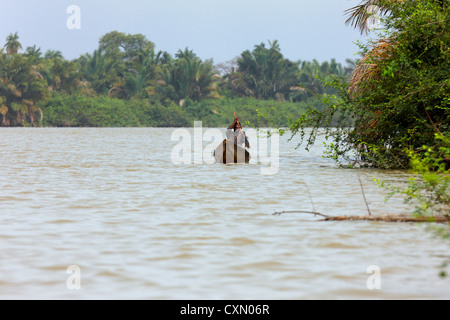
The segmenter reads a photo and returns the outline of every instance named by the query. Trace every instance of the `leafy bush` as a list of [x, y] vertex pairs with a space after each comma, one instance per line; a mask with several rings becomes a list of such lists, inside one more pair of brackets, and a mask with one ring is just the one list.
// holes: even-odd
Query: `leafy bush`
[[229, 126], [234, 118], [233, 112], [235, 112], [243, 124], [247, 123], [253, 126], [257, 126], [261, 127], [268, 126], [274, 127], [283, 126], [287, 126], [295, 119], [301, 116], [308, 109], [308, 104], [304, 102], [285, 102], [273, 100], [260, 100], [255, 98], [245, 97], [240, 98], [229, 98], [205, 100], [198, 102], [187, 101], [185, 108], [191, 119], [203, 121], [203, 126], [210, 127], [225, 127]]
[[43, 106], [44, 116], [43, 124], [47, 126], [52, 126], [63, 127], [67, 126], [76, 127], [129, 127], [152, 126], [186, 126], [190, 124], [189, 118], [185, 111], [170, 102], [168, 106], [160, 105], [152, 105], [146, 101], [142, 100], [124, 100], [102, 96], [92, 97], [73, 94], [69, 96], [59, 94], [55, 94], [54, 97]]
[[436, 216], [448, 216], [450, 213], [450, 172], [449, 164], [450, 158], [450, 139], [436, 133], [436, 139], [441, 146], [435, 147], [422, 146], [423, 152], [418, 153], [412, 150], [407, 151], [410, 160], [411, 172], [414, 175], [409, 179], [406, 187], [394, 187], [385, 183], [385, 181], [375, 180], [379, 185], [386, 188], [390, 191], [388, 198], [395, 194], [401, 194], [405, 196], [405, 203], [415, 203], [414, 215], [419, 216], [431, 217]]
[[[430, 0], [418, 1], [380, 1], [384, 11], [389, 13], [384, 21], [385, 29], [378, 38], [360, 46], [364, 56], [359, 62], [349, 83], [333, 83], [339, 91], [339, 97], [328, 101], [326, 109], [321, 112], [315, 110], [295, 123], [291, 130], [297, 132], [309, 126], [330, 128], [329, 133], [334, 139], [329, 155], [333, 158], [348, 161], [356, 159], [365, 165], [388, 169], [409, 167], [410, 161], [405, 149], [423, 153], [422, 145], [431, 146], [435, 143], [434, 134], [438, 132], [445, 134], [449, 132], [450, 114], [450, 33], [449, 6], [440, 1]], [[342, 121], [337, 129], [333, 128], [333, 119], [341, 115], [352, 119], [353, 126], [349, 127], [348, 122]], [[314, 137], [308, 141], [314, 141]]]

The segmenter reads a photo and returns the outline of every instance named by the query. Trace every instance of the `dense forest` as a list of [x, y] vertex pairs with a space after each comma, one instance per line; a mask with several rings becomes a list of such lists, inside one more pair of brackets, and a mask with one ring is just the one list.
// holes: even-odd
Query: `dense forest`
[[97, 50], [87, 53], [74, 60], [67, 60], [58, 50], [49, 50], [44, 53], [38, 46], [23, 48], [17, 33], [8, 35], [4, 47], [0, 52], [0, 102], [1, 126], [78, 126], [83, 127], [132, 126], [155, 126], [166, 127], [189, 126], [196, 120], [202, 120], [205, 126], [228, 126], [235, 110], [241, 119], [257, 125], [287, 126], [311, 108], [320, 110], [325, 105], [315, 97], [336, 93], [335, 89], [326, 87], [322, 81], [331, 77], [349, 78], [357, 62], [348, 59], [345, 66], [335, 61], [290, 61], [284, 57], [277, 41], [255, 45], [253, 49], [244, 51], [237, 57], [225, 63], [215, 64], [212, 59], [202, 60], [191, 49], [178, 50], [174, 56], [164, 51], [156, 51], [154, 43], [141, 34], [128, 34], [114, 31], [101, 36]]

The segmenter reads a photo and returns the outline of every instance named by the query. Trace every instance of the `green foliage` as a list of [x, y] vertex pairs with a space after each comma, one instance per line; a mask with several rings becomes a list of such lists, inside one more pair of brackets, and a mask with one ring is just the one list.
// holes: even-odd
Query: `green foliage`
[[[17, 53], [21, 47], [17, 33], [8, 37], [6, 45], [7, 54], [0, 53], [0, 67], [4, 75], [0, 87], [0, 110], [3, 126], [10, 125], [88, 126], [191, 126], [195, 120], [202, 120], [206, 126], [228, 126], [234, 112], [238, 113], [243, 121], [255, 126], [288, 126], [304, 113], [308, 106], [321, 110], [324, 105], [314, 97], [314, 93], [331, 94], [336, 92], [325, 89], [318, 77], [345, 73], [344, 68], [333, 60], [329, 62], [292, 62], [282, 56], [278, 42], [269, 43], [268, 49], [264, 44], [257, 45], [253, 51], [245, 51], [228, 71], [221, 74], [212, 60], [202, 60], [190, 49], [179, 50], [173, 58], [168, 52], [155, 51], [155, 45], [140, 34], [127, 34], [114, 31], [100, 37], [98, 49], [91, 53], [87, 53], [72, 61], [66, 60], [60, 51], [50, 50], [43, 54], [38, 46], [27, 47], [25, 54]], [[22, 70], [13, 76], [13, 70]], [[36, 121], [43, 117], [44, 122]]]
[[298, 84], [296, 74], [298, 70], [298, 66], [294, 63], [284, 58], [280, 51], [278, 41], [269, 42], [270, 47], [266, 48], [264, 42], [256, 46], [252, 52], [248, 50], [243, 52], [237, 61], [239, 68], [236, 81], [237, 86], [247, 94], [260, 99], [272, 99], [277, 98], [277, 94], [286, 97], [289, 92], [291, 86]]
[[121, 101], [117, 99], [111, 99], [103, 96], [97, 97], [92, 97], [73, 94], [69, 96], [58, 94], [54, 94], [54, 96], [43, 108], [45, 114], [44, 121], [44, 125], [62, 127], [68, 126], [77, 127], [101, 127], [110, 125], [119, 127], [124, 126], [128, 123], [132, 125], [138, 126], [138, 122], [131, 110]]
[[0, 52], [0, 113], [2, 116], [2, 125], [25, 125], [29, 124], [34, 125], [38, 124], [40, 117], [38, 103], [47, 99], [48, 93], [45, 80], [32, 63], [31, 59], [18, 54], [4, 54]]
[[19, 49], [22, 49], [22, 46], [18, 39], [19, 39], [18, 33], [17, 32], [13, 34], [9, 34], [6, 40], [5, 48], [7, 53], [10, 54], [17, 54]]
[[345, 78], [349, 76], [354, 69], [355, 61], [347, 58], [347, 66], [344, 67], [333, 59], [329, 62], [325, 61], [321, 63], [314, 59], [313, 61], [303, 61], [300, 63], [299, 78], [300, 88], [291, 92], [289, 96], [291, 100], [300, 101], [306, 98], [310, 98], [314, 96], [326, 94], [328, 95], [333, 94], [337, 94], [337, 90], [325, 83], [334, 78]]
[[388, 184], [384, 181], [376, 180], [379, 185], [386, 188], [390, 191], [389, 196], [396, 194], [401, 194], [405, 196], [405, 203], [415, 203], [415, 209], [414, 214], [418, 216], [448, 216], [450, 212], [450, 168], [449, 164], [450, 160], [450, 139], [436, 133], [437, 144], [433, 147], [423, 146], [420, 153], [412, 150], [406, 150], [410, 161], [410, 170], [413, 175], [408, 181], [407, 187], [395, 187]]
[[[378, 179], [374, 179], [376, 183], [388, 191], [388, 199], [394, 195], [403, 195], [406, 203], [412, 204], [415, 208], [413, 214], [420, 217], [429, 217], [432, 222], [433, 218], [439, 216], [449, 217], [450, 211], [450, 139], [440, 134], [435, 135], [436, 142], [434, 147], [423, 146], [420, 151], [408, 150], [406, 151], [410, 160], [411, 173], [414, 175], [409, 178], [406, 186], [394, 186]], [[450, 239], [450, 223], [446, 225], [439, 225], [434, 224], [428, 227], [436, 236], [442, 239]], [[449, 258], [442, 263], [440, 274], [441, 277], [446, 277], [447, 273], [446, 269], [450, 262]]]
[[[44, 117], [43, 125], [50, 126], [64, 127], [68, 126], [77, 127], [138, 127], [142, 126], [161, 127], [185, 127], [192, 126], [195, 121], [202, 121], [204, 127], [227, 127], [235, 111], [240, 118], [252, 123], [259, 123], [261, 127], [270, 126], [287, 126], [291, 120], [295, 119], [307, 109], [306, 103], [297, 103], [259, 100], [254, 98], [232, 98], [203, 100], [199, 102], [188, 99], [182, 108], [170, 101], [165, 104], [153, 103], [139, 99], [126, 100], [102, 96], [92, 97], [78, 94], [66, 95], [55, 93], [52, 99], [43, 105]], [[269, 117], [273, 122], [267, 122]]]
[[178, 127], [191, 125], [187, 113], [171, 102], [168, 106], [160, 105], [153, 105], [143, 100], [122, 100], [105, 96], [91, 97], [84, 95], [73, 94], [69, 96], [59, 94], [55, 94], [53, 98], [47, 102], [43, 108], [45, 116], [44, 119], [44, 125], [62, 127], [116, 127], [169, 126]]
[[264, 100], [249, 97], [233, 98], [211, 99], [200, 101], [202, 102], [187, 101], [185, 108], [192, 120], [201, 120], [204, 127], [227, 127], [231, 124], [230, 119], [233, 119], [233, 111], [240, 119], [244, 119], [248, 125], [260, 127], [270, 127], [287, 126], [295, 119], [305, 112], [308, 107], [307, 103], [301, 102], [282, 102], [274, 100]]
[[64, 59], [56, 53], [51, 53], [47, 52], [45, 61], [40, 60], [38, 65], [41, 69], [41, 73], [47, 81], [47, 83], [51, 89], [60, 92], [68, 94], [75, 92], [82, 87], [82, 80], [81, 76], [78, 71], [77, 65], [75, 62], [66, 60]]
[[87, 53], [79, 58], [77, 62], [79, 65], [79, 69], [82, 74], [84, 79], [89, 83], [91, 88], [98, 94], [104, 95], [108, 94], [114, 83], [119, 79], [119, 75], [125, 71], [125, 67], [120, 60], [117, 60], [110, 56], [104, 53], [102, 49], [97, 49], [92, 55]]
[[152, 42], [147, 39], [144, 35], [140, 34], [127, 34], [120, 32], [116, 31], [112, 31], [102, 36], [99, 41], [99, 49], [103, 52], [117, 60], [131, 60], [137, 55], [141, 52], [147, 49], [153, 50], [155, 46]]
[[183, 100], [189, 99], [197, 101], [207, 98], [214, 97], [216, 90], [213, 77], [215, 72], [212, 60], [202, 61], [193, 51], [186, 48], [184, 51], [179, 50], [175, 56], [175, 59], [170, 62], [163, 71], [161, 84], [156, 91], [165, 96], [178, 103], [183, 104]]
[[354, 64], [352, 60], [346, 61], [350, 66], [344, 67], [333, 59], [320, 63], [316, 60], [310, 61], [299, 61], [293, 62], [283, 57], [278, 41], [270, 42], [268, 47], [263, 43], [255, 46], [253, 51], [245, 50], [235, 62], [231, 62], [231, 67], [222, 64], [222, 69], [226, 70], [225, 74], [219, 83], [219, 93], [229, 95], [248, 96], [260, 99], [274, 99], [282, 101], [286, 100], [293, 101], [304, 101], [314, 96], [314, 94], [334, 93], [336, 91], [326, 89], [323, 85], [321, 80], [331, 75], [340, 76], [344, 76], [348, 75], [352, 69], [351, 64]]
[[[352, 119], [352, 126], [343, 120], [331, 136], [335, 139], [328, 155], [342, 162], [353, 163], [357, 161], [364, 165], [386, 168], [408, 168], [410, 164], [408, 154], [404, 150], [412, 150], [423, 154], [422, 145], [433, 146], [435, 133], [442, 132], [445, 136], [449, 132], [450, 102], [450, 31], [449, 8], [434, 0], [406, 1], [380, 1], [387, 13], [384, 23], [386, 28], [379, 36], [380, 39], [360, 46], [364, 56], [359, 62], [350, 82], [335, 82], [331, 84], [339, 91], [339, 99], [332, 99], [325, 110], [319, 113], [315, 110], [310, 114], [304, 117], [292, 128], [294, 133], [308, 126], [321, 126], [330, 127], [338, 115]], [[314, 141], [314, 137], [310, 137], [309, 141]]]

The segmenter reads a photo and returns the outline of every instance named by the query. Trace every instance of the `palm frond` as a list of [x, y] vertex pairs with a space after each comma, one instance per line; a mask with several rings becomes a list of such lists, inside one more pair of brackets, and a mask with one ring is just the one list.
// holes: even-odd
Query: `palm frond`
[[[360, 4], [353, 7], [344, 11], [344, 16], [348, 17], [345, 23], [357, 29], [359, 29], [361, 34], [366, 34], [370, 31], [369, 28], [369, 19], [376, 13], [380, 18], [384, 16], [389, 12], [388, 8], [382, 5], [383, 0], [363, 0]], [[394, 2], [402, 2], [405, 0], [388, 0]]]
[[370, 80], [378, 78], [380, 75], [379, 62], [384, 59], [390, 56], [390, 51], [395, 44], [393, 39], [380, 39], [377, 43], [358, 63], [352, 74], [350, 82], [350, 94], [354, 94], [361, 90], [370, 90], [370, 87], [367, 86], [361, 87], [360, 83], [370, 83]]

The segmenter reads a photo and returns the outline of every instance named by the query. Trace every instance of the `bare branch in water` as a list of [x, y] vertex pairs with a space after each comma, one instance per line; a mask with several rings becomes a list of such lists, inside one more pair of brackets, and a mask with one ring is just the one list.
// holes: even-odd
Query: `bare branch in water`
[[371, 216], [372, 215], [366, 198], [362, 182], [360, 176], [359, 172], [357, 175], [358, 175], [358, 179], [361, 189], [364, 201], [368, 211], [369, 216]]
[[310, 190], [307, 184], [305, 182], [305, 185], [307, 189], [310, 200], [312, 205], [313, 211], [315, 213], [317, 213], [317, 211], [314, 204], [310, 191]]
[[324, 218], [320, 221], [371, 221], [394, 222], [429, 222], [446, 223], [450, 223], [450, 216], [423, 217], [416, 217], [408, 215], [380, 215], [374, 216], [371, 212], [365, 194], [364, 188], [359, 173], [358, 174], [358, 179], [361, 189], [362, 193], [368, 213], [368, 215], [364, 216], [331, 216], [327, 215], [317, 212], [309, 189], [307, 184], [305, 183], [308, 193], [313, 209], [313, 211], [301, 210], [295, 210], [274, 212], [273, 215], [278, 215], [292, 213], [296, 213], [311, 214], [315, 216], [320, 216]]
[[293, 211], [286, 211], [274, 212], [273, 215], [279, 215], [289, 213], [306, 213], [310, 214], [317, 215], [321, 216], [325, 218], [331, 218], [331, 217], [317, 212], [315, 211], [302, 211], [295, 210]]
[[306, 213], [320, 216], [324, 218], [320, 221], [370, 221], [393, 222], [427, 222], [446, 223], [450, 223], [450, 216], [428, 217], [416, 217], [404, 215], [384, 215], [376, 216], [372, 215], [360, 216], [330, 216], [316, 212], [297, 210], [299, 211], [293, 210], [295, 211], [284, 211], [276, 212], [272, 215], [279, 215], [289, 213]]

